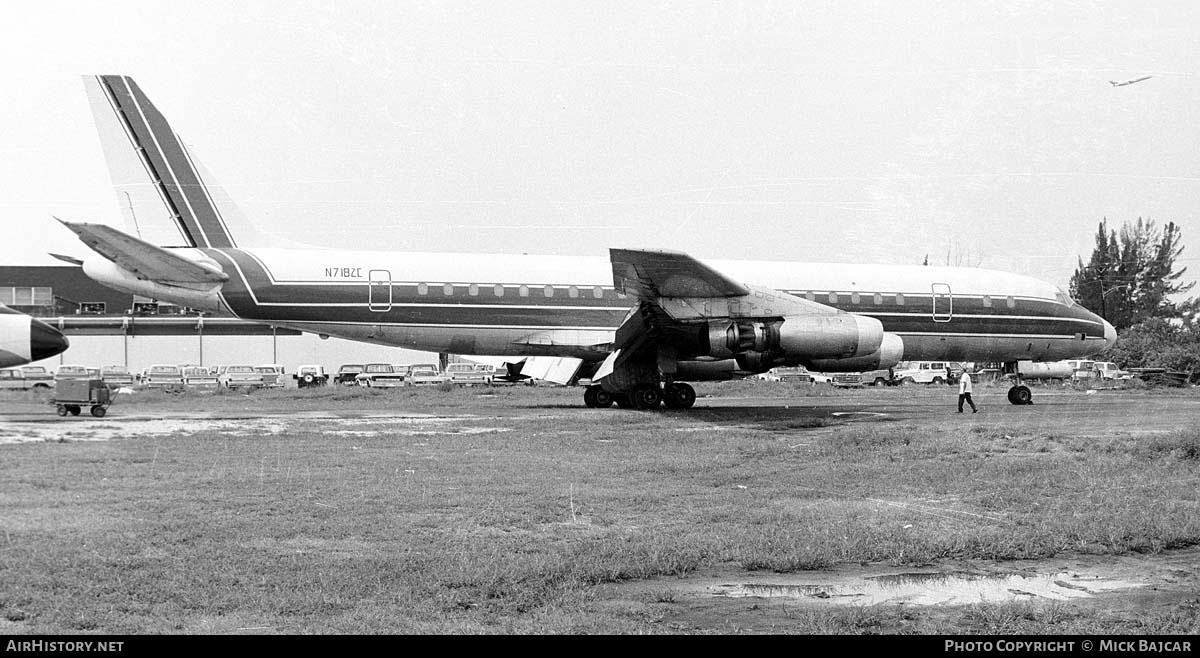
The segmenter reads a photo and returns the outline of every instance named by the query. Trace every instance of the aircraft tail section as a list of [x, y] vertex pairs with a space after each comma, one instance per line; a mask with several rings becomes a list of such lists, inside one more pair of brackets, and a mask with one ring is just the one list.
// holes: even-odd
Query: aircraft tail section
[[[152, 244], [161, 246], [210, 247], [266, 246], [269, 241], [252, 229], [221, 187], [199, 163], [159, 111], [131, 77], [117, 75], [85, 76], [84, 82], [120, 207], [130, 234]], [[239, 233], [236, 241], [232, 229]]]

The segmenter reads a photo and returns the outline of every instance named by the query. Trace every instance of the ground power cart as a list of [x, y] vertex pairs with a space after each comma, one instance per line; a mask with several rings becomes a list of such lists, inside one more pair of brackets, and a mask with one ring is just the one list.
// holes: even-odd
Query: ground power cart
[[78, 417], [83, 407], [90, 407], [90, 413], [97, 418], [105, 416], [107, 408], [111, 403], [111, 391], [101, 379], [82, 379], [68, 380], [64, 379], [56, 382], [54, 402], [59, 416], [73, 415]]

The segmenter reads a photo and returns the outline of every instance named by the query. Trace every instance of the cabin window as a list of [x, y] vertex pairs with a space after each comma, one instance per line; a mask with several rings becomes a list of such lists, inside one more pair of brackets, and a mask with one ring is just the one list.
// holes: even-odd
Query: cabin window
[[422, 295], [423, 296], [428, 294], [428, 283], [419, 283], [417, 286], [417, 291], [418, 295]]
[[602, 287], [596, 286], [593, 290], [593, 297], [597, 299], [602, 299], [604, 296], [604, 291]]
[[550, 298], [554, 296], [554, 287], [549, 285], [545, 285], [543, 289], [544, 297]]
[[982, 297], [982, 306], [986, 308], [992, 308], [992, 300], [990, 296], [986, 295]]
[[448, 283], [443, 285], [443, 294], [446, 296], [453, 296], [454, 292], [454, 285]]
[[1015, 301], [1014, 297], [1010, 296], [1009, 295], [1006, 299], [1006, 304], [1008, 308], [1015, 308]]
[[874, 293], [873, 298], [873, 302], [876, 306], [883, 304], [883, 297], [881, 293]]
[[500, 284], [496, 284], [493, 289], [495, 297], [504, 297], [504, 286]]
[[478, 284], [473, 283], [468, 286], [468, 294], [471, 296], [478, 296], [479, 292], [479, 288]]
[[815, 293], [812, 291], [805, 291], [804, 296], [807, 300], [811, 301], [815, 301]]
[[518, 290], [519, 297], [529, 297], [529, 287], [526, 285], [521, 285]]
[[895, 304], [898, 306], [904, 306], [905, 302], [904, 295], [899, 293], [895, 294]]
[[828, 295], [828, 304], [834, 304], [838, 303], [838, 296], [836, 292], [830, 292]]
[[851, 294], [851, 304], [859, 304], [861, 301], [861, 297], [859, 293], [855, 292]]
[[568, 289], [568, 297], [575, 298], [579, 297], [579, 291], [578, 287], [574, 286], [570, 286]]

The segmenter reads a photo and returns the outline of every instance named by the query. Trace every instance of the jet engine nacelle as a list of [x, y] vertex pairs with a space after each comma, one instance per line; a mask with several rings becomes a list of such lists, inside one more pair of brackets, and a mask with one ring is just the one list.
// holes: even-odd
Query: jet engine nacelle
[[85, 260], [82, 267], [85, 273], [92, 279], [104, 285], [117, 290], [158, 300], [165, 300], [177, 304], [204, 311], [217, 311], [221, 308], [218, 293], [221, 288], [221, 284], [189, 284], [171, 285], [140, 278], [135, 274], [102, 257], [95, 256]]
[[846, 313], [787, 316], [783, 320], [765, 321], [732, 321], [710, 322], [705, 333], [707, 356], [727, 358], [750, 353], [765, 353], [774, 355], [774, 359], [782, 362], [818, 359], [845, 359], [857, 357], [867, 357], [880, 350], [884, 339], [883, 325], [874, 318]]
[[904, 347], [902, 338], [896, 334], [884, 333], [880, 348], [869, 355], [842, 359], [817, 359], [805, 361], [806, 367], [817, 372], [861, 372], [871, 370], [891, 368], [901, 361], [903, 357]]

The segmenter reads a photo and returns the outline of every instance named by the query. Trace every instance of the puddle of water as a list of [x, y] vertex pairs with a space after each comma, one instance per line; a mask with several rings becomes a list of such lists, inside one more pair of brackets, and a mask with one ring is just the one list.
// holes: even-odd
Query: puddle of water
[[731, 597], [779, 598], [848, 605], [904, 604], [913, 605], [964, 605], [985, 602], [993, 603], [1037, 600], [1058, 601], [1090, 597], [1102, 592], [1140, 587], [1146, 584], [1095, 577], [1084, 577], [1068, 571], [1049, 574], [1020, 575], [1014, 574], [912, 573], [860, 578], [838, 583], [789, 582], [724, 584], [707, 587], [708, 595], [715, 597]]
[[[96, 422], [86, 419], [7, 423], [0, 430], [0, 445], [31, 442], [94, 441], [169, 435], [189, 435], [201, 432], [222, 432], [232, 436], [253, 436], [276, 435], [302, 429], [310, 430], [315, 426], [312, 418], [271, 417], [259, 418], [191, 418], [129, 418]], [[452, 423], [477, 419], [468, 416], [458, 417], [429, 416], [411, 417], [386, 416], [371, 418], [325, 418], [318, 421], [323, 434], [342, 436], [412, 436], [469, 435], [512, 431], [510, 427], [455, 427]]]

